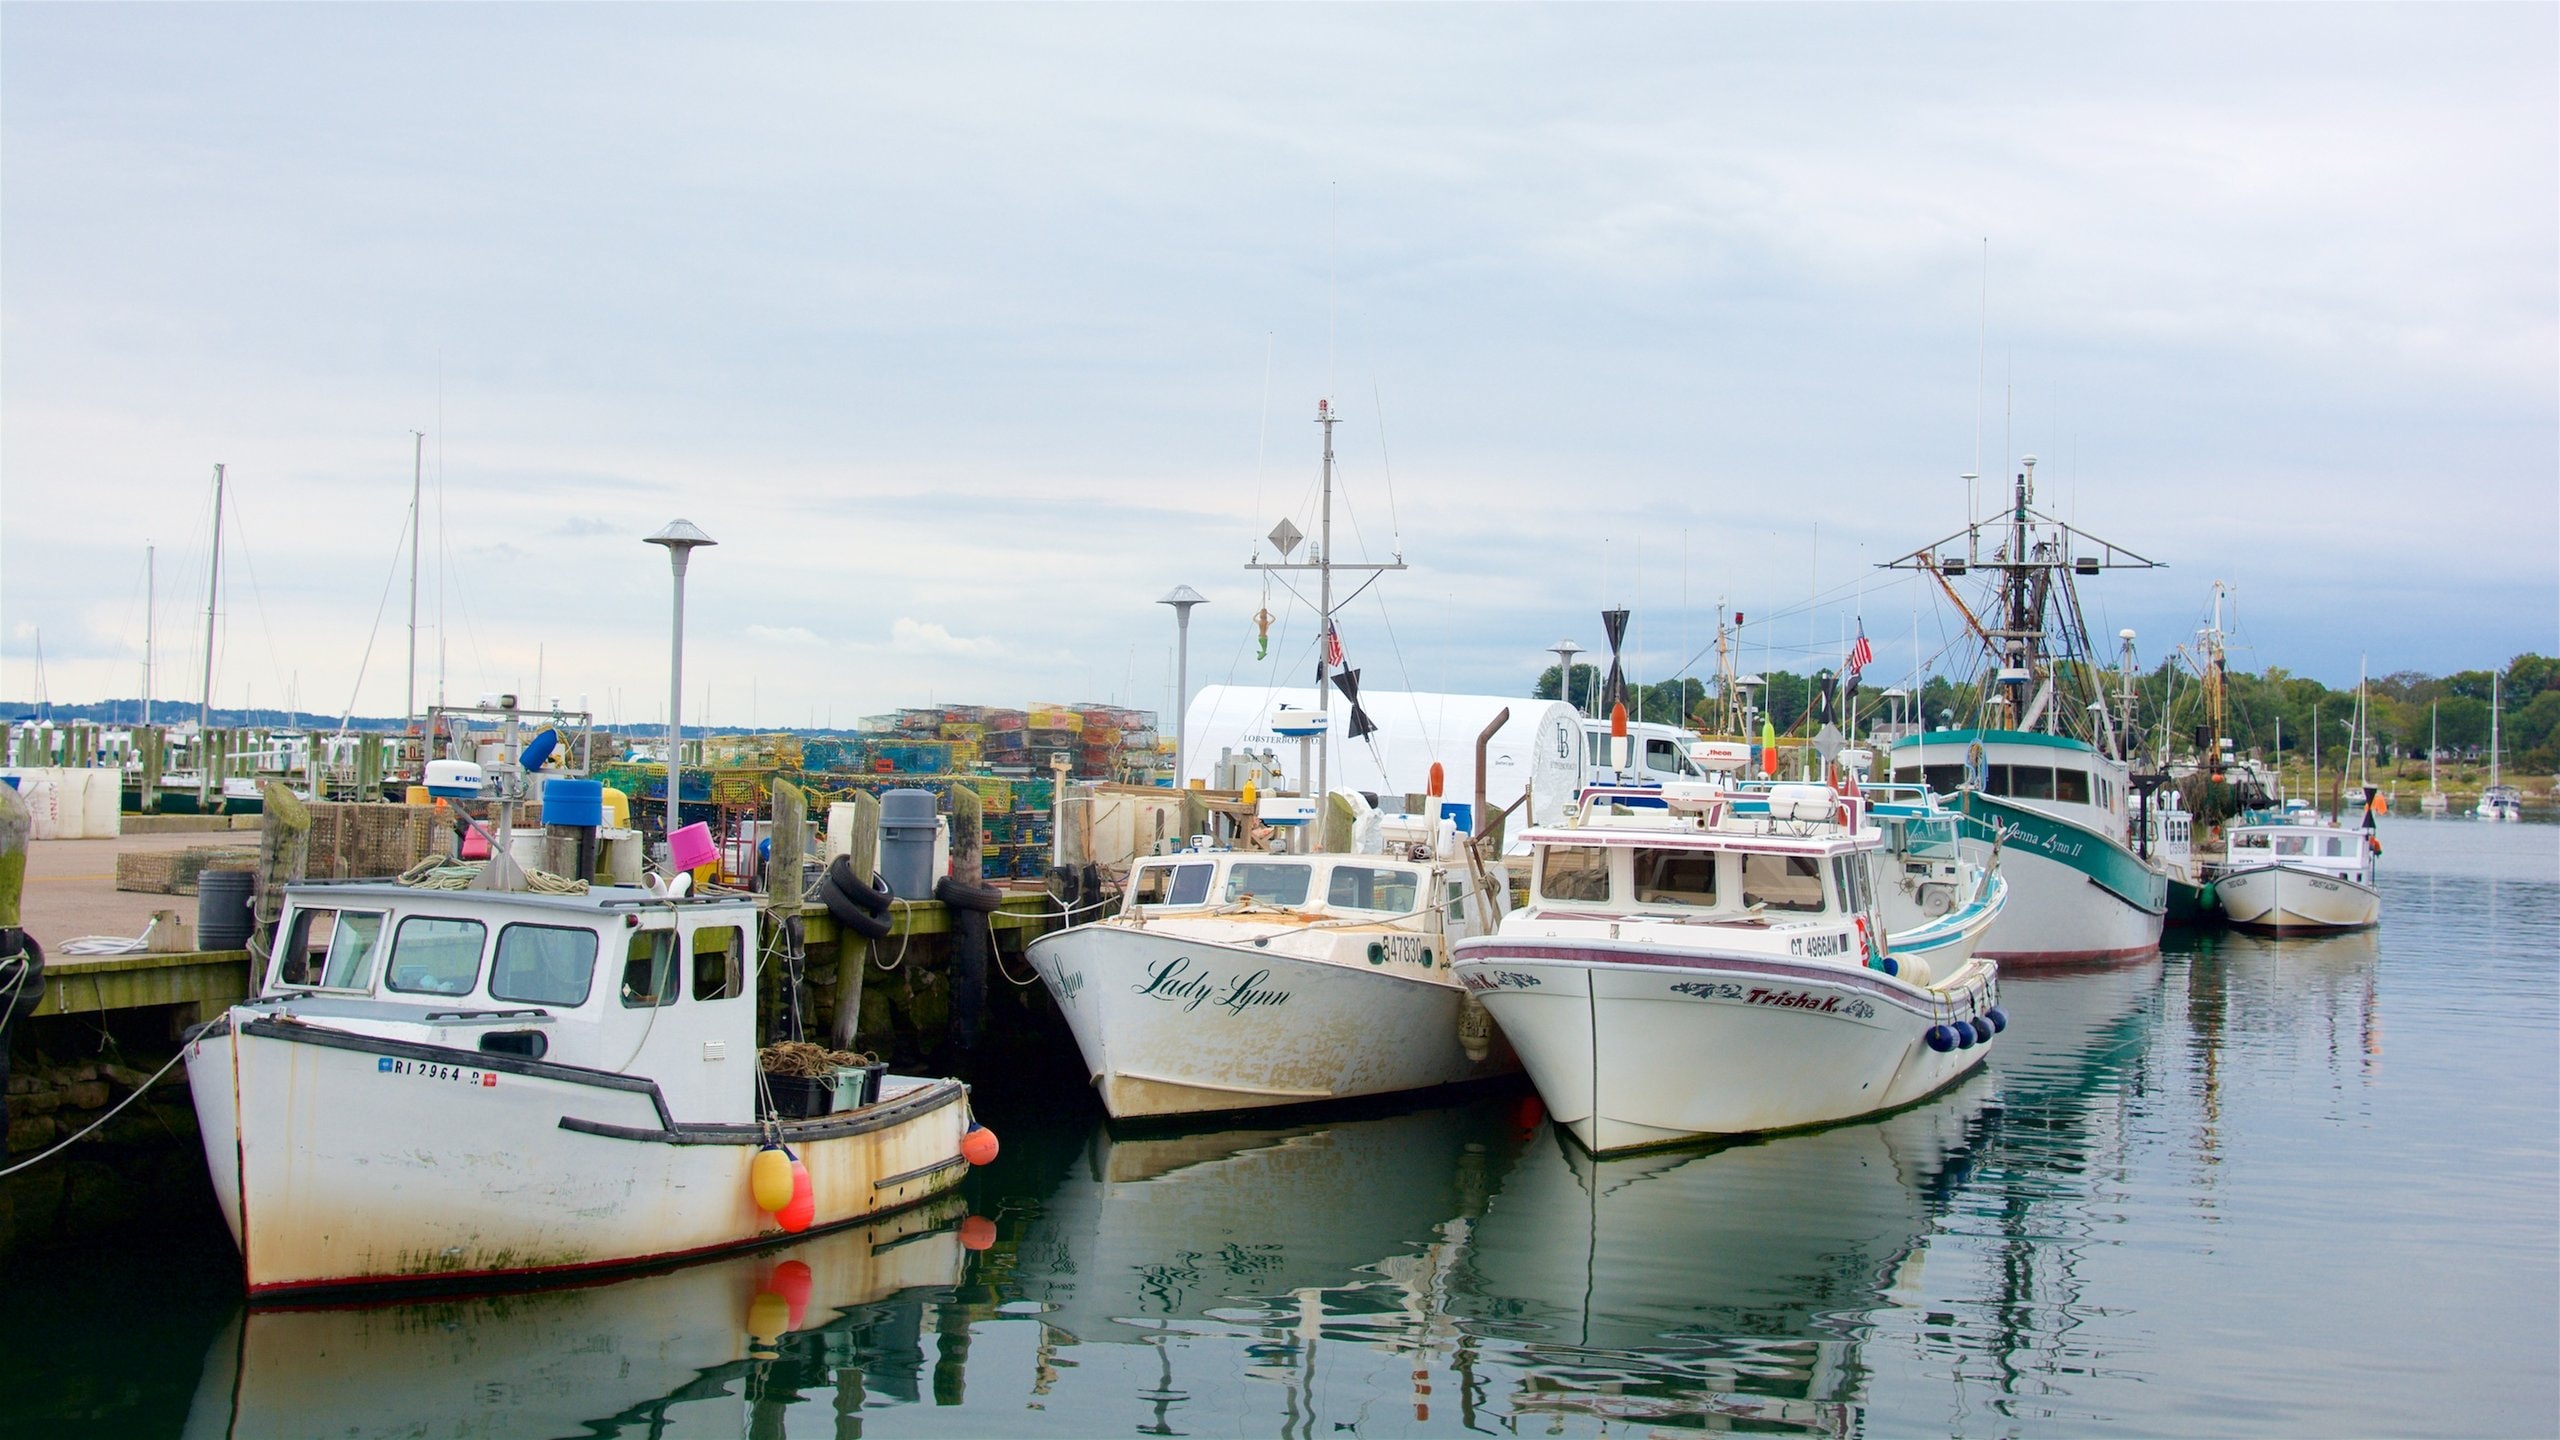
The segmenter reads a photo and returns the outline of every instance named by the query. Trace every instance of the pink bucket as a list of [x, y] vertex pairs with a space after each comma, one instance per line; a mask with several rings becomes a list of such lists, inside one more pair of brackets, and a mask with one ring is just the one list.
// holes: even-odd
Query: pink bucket
[[672, 866], [679, 871], [688, 871], [716, 862], [718, 853], [706, 822], [696, 822], [678, 829], [670, 836], [669, 850]]

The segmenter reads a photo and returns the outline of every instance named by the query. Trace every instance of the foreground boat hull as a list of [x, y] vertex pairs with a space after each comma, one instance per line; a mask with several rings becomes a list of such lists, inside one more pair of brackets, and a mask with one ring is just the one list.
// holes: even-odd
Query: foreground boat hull
[[2135, 958], [2158, 949], [2169, 901], [2167, 877], [2115, 841], [2083, 825], [1968, 790], [1957, 799], [1966, 815], [1968, 839], [1986, 844], [1999, 835], [1998, 873], [2009, 882], [2007, 903], [1976, 952], [2003, 964], [2074, 963]]
[[1115, 925], [1090, 925], [1043, 936], [1029, 947], [1032, 963], [1060, 1006], [1107, 1112], [1120, 1119], [1226, 1112], [1430, 1089], [1513, 1073], [1519, 1063], [1486, 1023], [1477, 1025], [1473, 1045], [1461, 1031], [1465, 994], [1442, 970], [1429, 977], [1400, 968], [1358, 969], [1244, 945], [1231, 946]]
[[2216, 879], [2213, 890], [2226, 920], [2236, 928], [2269, 933], [2325, 933], [2369, 928], [2379, 922], [2379, 893], [2373, 888], [2338, 876], [2279, 864], [2225, 873]]
[[[364, 1036], [239, 1009], [189, 1042], [187, 1070], [216, 1196], [241, 1255], [251, 1296], [369, 1285], [438, 1283], [575, 1274], [752, 1246], [786, 1238], [772, 1217], [755, 1206], [747, 1183], [757, 1126], [676, 1124], [654, 1084], [597, 1071]], [[971, 1120], [962, 1086], [931, 1080], [865, 1111], [792, 1126], [791, 1144], [811, 1172], [815, 1230], [894, 1210], [954, 1187], [968, 1167], [958, 1148]]]
[[1984, 1014], [1995, 1001], [1996, 967], [1968, 964], [1933, 991], [1921, 991], [1869, 971], [1769, 959], [1662, 955], [1659, 947], [1491, 938], [1462, 942], [1457, 969], [1461, 980], [1477, 992], [1518, 1051], [1552, 1118], [1594, 1152], [1607, 1153], [1708, 1137], [1797, 1129], [1889, 1110], [1926, 1098], [1982, 1063], [1988, 1043], [1935, 1051], [1926, 1041], [1931, 1027]]

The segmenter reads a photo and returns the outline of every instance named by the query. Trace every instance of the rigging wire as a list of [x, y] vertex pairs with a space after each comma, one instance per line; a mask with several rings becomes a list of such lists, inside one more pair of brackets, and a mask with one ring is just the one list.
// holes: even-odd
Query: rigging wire
[[402, 525], [396, 536], [391, 565], [377, 609], [350, 693], [349, 700], [338, 727], [338, 735], [347, 734], [353, 710], [358, 701], [372, 650], [378, 639], [382, 617], [387, 608], [388, 597], [400, 574], [401, 544], [408, 538], [410, 521], [405, 514]]

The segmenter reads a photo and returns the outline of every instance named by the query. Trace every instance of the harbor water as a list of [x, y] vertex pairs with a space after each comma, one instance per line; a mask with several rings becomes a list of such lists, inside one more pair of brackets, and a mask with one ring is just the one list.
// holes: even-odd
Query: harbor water
[[1778, 1139], [1595, 1161], [1558, 1136], [1525, 1092], [1190, 1130], [1109, 1128], [1081, 1095], [979, 1093], [1005, 1150], [955, 1201], [775, 1251], [563, 1290], [370, 1306], [247, 1309], [209, 1203], [134, 1229], [124, 1244], [21, 1260], [0, 1281], [0, 1433], [53, 1436], [1614, 1435], [1727, 1429], [1834, 1435], [2256, 1434], [2551, 1435], [2560, 1421], [2560, 826], [2387, 821], [2380, 931], [2307, 941], [2174, 933], [2159, 959], [2102, 969], [2012, 972], [2003, 988], [2012, 1023], [1982, 1073], [1897, 1115]]

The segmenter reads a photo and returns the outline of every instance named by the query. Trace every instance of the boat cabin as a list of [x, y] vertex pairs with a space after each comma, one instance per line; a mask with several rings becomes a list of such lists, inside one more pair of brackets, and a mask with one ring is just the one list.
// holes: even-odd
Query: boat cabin
[[685, 1123], [746, 1123], [754, 1120], [758, 1055], [754, 993], [761, 917], [755, 896], [669, 898], [634, 887], [599, 887], [577, 895], [426, 889], [381, 881], [292, 884], [252, 1005], [355, 1033], [630, 1076], [656, 1082], [672, 1118]]
[[1120, 914], [1138, 919], [1252, 910], [1281, 910], [1430, 933], [1458, 935], [1492, 930], [1500, 910], [1471, 895], [1465, 873], [1383, 854], [1271, 854], [1255, 851], [1192, 851], [1138, 860], [1131, 870]]
[[1550, 918], [1643, 919], [1773, 926], [1789, 921], [1845, 920], [1874, 910], [1870, 855], [1883, 847], [1882, 832], [1866, 824], [1860, 803], [1815, 784], [1780, 784], [1755, 792], [1729, 792], [1701, 786], [1677, 786], [1662, 802], [1651, 796], [1618, 796], [1605, 789], [1589, 791], [1573, 826], [1528, 832], [1533, 857], [1530, 910]]
[[2239, 824], [2229, 832], [2225, 873], [2279, 865], [2337, 876], [2365, 885], [2371, 885], [2371, 848], [2364, 834], [2328, 824], [2280, 823]]
[[1894, 782], [1923, 784], [1934, 794], [1949, 795], [1969, 787], [2083, 825], [2121, 844], [2127, 843], [2127, 766], [2072, 737], [2023, 731], [1985, 730], [1945, 730], [1902, 738], [1892, 748]]

